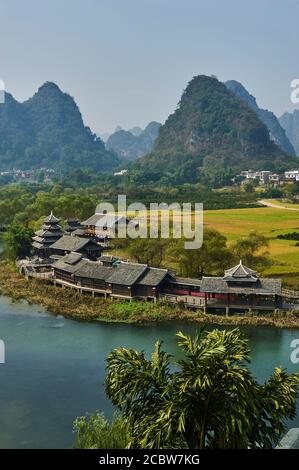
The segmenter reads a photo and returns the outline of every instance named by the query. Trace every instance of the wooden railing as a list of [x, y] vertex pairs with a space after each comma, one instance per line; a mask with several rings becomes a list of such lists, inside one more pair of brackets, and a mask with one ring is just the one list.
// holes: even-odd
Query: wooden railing
[[286, 298], [293, 299], [298, 299], [299, 301], [299, 291], [287, 289], [282, 289], [282, 296]]
[[160, 300], [162, 301], [166, 301], [170, 303], [179, 304], [184, 305], [190, 307], [195, 307], [199, 308], [204, 306], [204, 298], [200, 297], [191, 296], [183, 295], [176, 295], [164, 293], [160, 293]]
[[26, 275], [32, 278], [43, 279], [48, 280], [53, 279], [53, 273], [51, 272], [47, 272], [41, 273], [43, 272], [37, 272], [32, 270], [26, 270]]

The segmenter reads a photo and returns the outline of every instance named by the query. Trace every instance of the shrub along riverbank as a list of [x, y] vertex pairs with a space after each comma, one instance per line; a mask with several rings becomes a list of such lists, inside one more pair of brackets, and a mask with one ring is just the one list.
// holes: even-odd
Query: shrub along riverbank
[[299, 312], [290, 312], [278, 311], [271, 315], [259, 315], [252, 313], [240, 316], [236, 315], [227, 316], [204, 314], [202, 310], [193, 311], [159, 302], [155, 304], [149, 302], [135, 301], [113, 301], [98, 297], [94, 298], [88, 295], [82, 295], [71, 289], [58, 287], [36, 280], [27, 280], [20, 274], [13, 263], [2, 261], [0, 265], [0, 294], [10, 296], [15, 302], [24, 299], [30, 303], [42, 305], [46, 310], [55, 315], [59, 315], [79, 321], [100, 322], [147, 323], [175, 320], [184, 320], [207, 324], [218, 324], [270, 326], [282, 328], [299, 328]]

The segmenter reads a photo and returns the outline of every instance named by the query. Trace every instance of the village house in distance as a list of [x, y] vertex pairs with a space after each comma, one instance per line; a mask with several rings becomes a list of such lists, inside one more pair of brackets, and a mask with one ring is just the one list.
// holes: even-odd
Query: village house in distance
[[283, 172], [285, 173], [276, 173], [268, 170], [256, 171], [249, 170], [243, 171], [238, 176], [239, 179], [241, 179], [241, 185], [247, 181], [256, 182], [261, 185], [268, 185], [272, 186], [277, 187], [285, 183], [295, 182], [299, 182], [299, 169], [288, 171]]
[[62, 229], [59, 219], [51, 212], [34, 236], [32, 245], [34, 254], [31, 258], [18, 261], [19, 271], [28, 278], [35, 278], [50, 282], [57, 286], [68, 287], [93, 296], [100, 296], [111, 299], [119, 299], [153, 301], [165, 301], [193, 309], [200, 308], [206, 312], [230, 314], [250, 310], [258, 312], [268, 312], [282, 308], [292, 308], [290, 291], [284, 290], [280, 279], [260, 277], [258, 273], [243, 265], [242, 261], [231, 269], [226, 270], [222, 277], [208, 277], [204, 276], [200, 279], [178, 277], [172, 270], [152, 267], [147, 265], [125, 261], [103, 253], [111, 236], [110, 231], [114, 224], [131, 222], [127, 219], [105, 214], [95, 214], [81, 224], [77, 219], [69, 219], [66, 224], [66, 230]]

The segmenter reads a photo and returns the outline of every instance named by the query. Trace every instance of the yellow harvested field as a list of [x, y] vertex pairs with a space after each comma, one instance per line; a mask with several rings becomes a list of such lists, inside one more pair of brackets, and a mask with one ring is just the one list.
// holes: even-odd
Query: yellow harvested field
[[[299, 232], [299, 211], [266, 207], [259, 208], [216, 210], [204, 211], [203, 216], [204, 228], [208, 228], [215, 229], [227, 237], [229, 245], [235, 240], [243, 236], [247, 236], [251, 231], [255, 231], [266, 236], [269, 240], [269, 254], [274, 263], [273, 265], [265, 270], [264, 274], [269, 275], [271, 274], [288, 276], [289, 273], [293, 279], [295, 273], [299, 273], [299, 247], [294, 240], [283, 240], [277, 239], [277, 235], [292, 232]], [[149, 219], [148, 214], [144, 213], [137, 214], [140, 221], [145, 221]], [[155, 219], [159, 215], [155, 212], [150, 215]], [[174, 218], [177, 220], [180, 216], [174, 212]], [[299, 205], [294, 205], [290, 204], [290, 207], [299, 208]], [[270, 200], [275, 203], [286, 205], [278, 201]]]
[[299, 273], [299, 246], [296, 246], [297, 241], [277, 239], [277, 235], [292, 232], [299, 232], [299, 212], [285, 209], [279, 209], [266, 207], [261, 208], [214, 211], [208, 211], [204, 212], [204, 226], [215, 229], [224, 234], [230, 243], [239, 238], [247, 235], [251, 231], [255, 231], [266, 236], [269, 240], [269, 254], [274, 263], [271, 267], [265, 270], [264, 274], [276, 274]]
[[[242, 237], [246, 236], [252, 231], [262, 234], [268, 238], [269, 242], [269, 256], [273, 262], [272, 266], [268, 267], [263, 272], [264, 275], [269, 275], [281, 276], [288, 285], [294, 287], [299, 288], [299, 246], [296, 246], [296, 240], [285, 240], [277, 239], [277, 235], [293, 232], [299, 232], [299, 204], [295, 204], [285, 203], [279, 200], [269, 200], [268, 202], [277, 205], [284, 206], [283, 208], [267, 207], [240, 209], [210, 210], [203, 212], [203, 218], [204, 228], [215, 229], [227, 237], [229, 244]], [[145, 212], [127, 214], [130, 216], [138, 218], [141, 226], [149, 222], [149, 214]], [[151, 211], [151, 218], [155, 219], [159, 216], [157, 211]], [[174, 211], [173, 217], [176, 221], [180, 219], [180, 215]]]

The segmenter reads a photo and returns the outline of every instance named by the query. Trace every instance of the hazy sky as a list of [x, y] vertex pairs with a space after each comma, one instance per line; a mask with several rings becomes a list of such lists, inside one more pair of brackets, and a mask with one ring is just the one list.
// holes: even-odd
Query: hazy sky
[[0, 0], [0, 38], [1, 42], [0, 69], [0, 79], [5, 80], [6, 88], [19, 100], [24, 100], [31, 96], [44, 81], [53, 81], [74, 97], [82, 112], [85, 123], [97, 132], [112, 131], [118, 124], [127, 129], [135, 125], [145, 126], [151, 120], [164, 121], [174, 109], [187, 82], [196, 74], [215, 74], [220, 80], [235, 79], [241, 81], [257, 99], [259, 105], [272, 110], [279, 115], [294, 108], [290, 101], [290, 81], [299, 77], [298, 49], [299, 45], [299, 0], [64, 0]]

